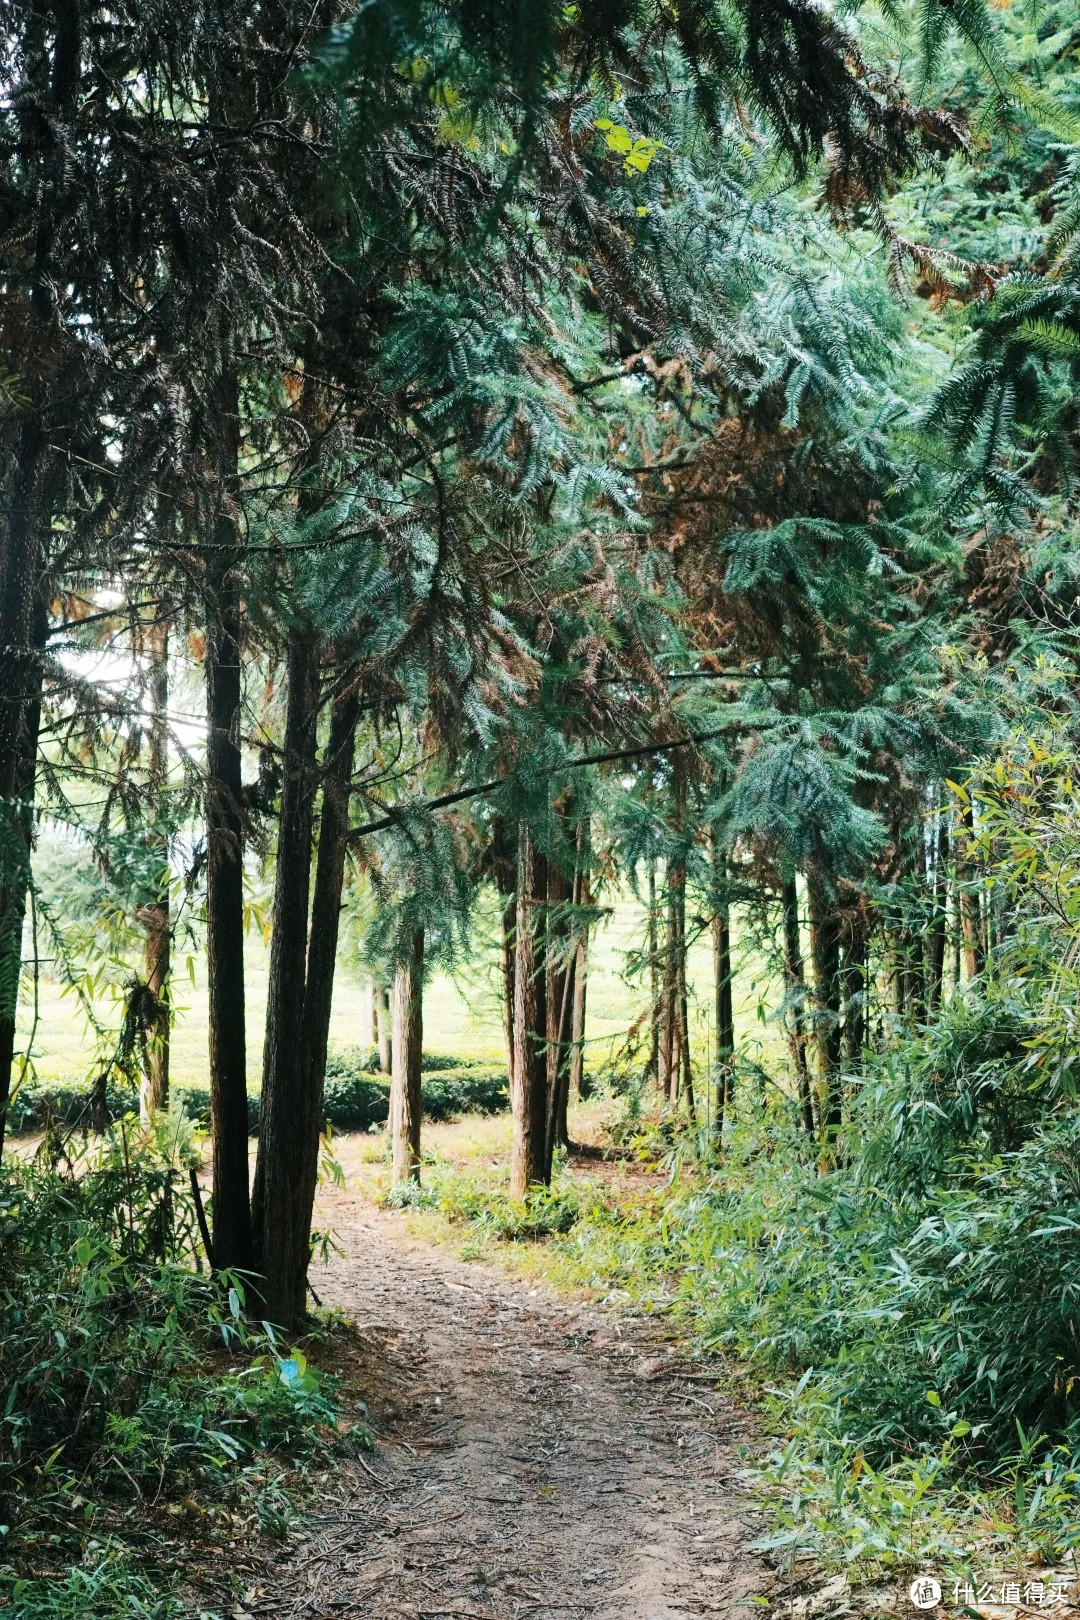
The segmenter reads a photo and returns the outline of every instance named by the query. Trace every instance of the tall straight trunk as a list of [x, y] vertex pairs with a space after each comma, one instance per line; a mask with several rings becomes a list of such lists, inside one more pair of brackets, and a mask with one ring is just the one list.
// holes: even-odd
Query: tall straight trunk
[[785, 990], [789, 1006], [788, 1021], [788, 1036], [792, 1062], [796, 1077], [801, 1116], [806, 1134], [812, 1141], [816, 1135], [809, 1068], [806, 1049], [805, 1008], [805, 977], [801, 944], [797, 886], [794, 876], [785, 876], [782, 882], [781, 897], [784, 945]]
[[239, 412], [237, 378], [231, 371], [220, 377], [215, 397], [214, 426], [217, 433], [217, 504], [205, 577], [207, 635], [204, 666], [207, 718], [205, 809], [207, 850], [206, 906], [213, 1191], [213, 1248], [217, 1266], [252, 1271], [255, 1260], [249, 1189], [243, 902], [243, 838], [240, 733], [241, 701], [241, 601], [239, 572], [244, 555], [235, 513], [239, 488]]
[[375, 995], [377, 1022], [377, 1052], [379, 1073], [390, 1074], [392, 1065], [392, 1009], [390, 988], [381, 983], [376, 986]]
[[570, 880], [557, 864], [550, 862], [548, 868], [545, 944], [545, 975], [547, 1096], [544, 1161], [544, 1182], [550, 1181], [556, 1145], [566, 1144], [566, 1106], [570, 1029], [573, 999], [573, 963], [569, 945], [573, 926], [566, 910], [575, 897], [576, 877]]
[[283, 1327], [291, 1323], [291, 1303], [275, 1282], [289, 1270], [291, 1239], [287, 1210], [300, 1144], [294, 1112], [304, 1063], [303, 1024], [316, 780], [316, 737], [319, 661], [317, 639], [305, 628], [290, 635], [286, 665], [287, 698], [273, 904], [270, 966], [264, 1043], [258, 1155], [253, 1196], [253, 1217], [260, 1270], [265, 1280], [264, 1310]]
[[680, 917], [683, 926], [679, 970], [678, 1032], [682, 1082], [686, 1098], [688, 1111], [692, 1120], [696, 1119], [696, 1110], [689, 1030], [685, 942], [685, 920]]
[[678, 1014], [678, 972], [677, 953], [678, 931], [678, 908], [673, 882], [673, 862], [668, 862], [666, 874], [667, 891], [665, 945], [661, 969], [662, 987], [659, 1066], [659, 1083], [661, 1092], [670, 1101], [674, 1101], [678, 1094], [679, 1071]]
[[27, 418], [21, 430], [8, 497], [9, 504], [0, 583], [0, 1152], [3, 1146], [6, 1114], [10, 1097], [22, 955], [22, 938], [30, 873], [34, 794], [46, 624], [40, 541], [46, 518], [40, 509], [42, 463], [46, 444], [37, 413]]
[[568, 958], [565, 968], [555, 976], [558, 997], [552, 1020], [550, 1004], [548, 1011], [554, 1061], [548, 1064], [548, 1105], [546, 1127], [544, 1178], [550, 1184], [555, 1148], [569, 1148], [568, 1107], [570, 1087], [571, 1043], [577, 958], [576, 948]]
[[500, 929], [502, 1008], [509, 1088], [512, 1095], [514, 1082], [515, 936], [516, 913], [516, 858], [513, 854], [505, 823], [500, 819], [496, 826], [494, 841], [494, 871], [497, 890], [501, 901]]
[[841, 976], [843, 1007], [842, 1045], [844, 1061], [852, 1071], [858, 1070], [862, 1063], [867, 1027], [866, 983], [867, 936], [865, 919], [861, 911], [850, 912], [845, 922]]
[[[587, 999], [589, 929], [587, 919], [579, 926], [574, 968], [574, 988], [571, 1031], [571, 1049], [568, 1086], [570, 1093], [580, 1098], [584, 1096], [584, 1051]], [[589, 871], [583, 865], [579, 875], [579, 906], [587, 909], [591, 900], [591, 885]]]
[[933, 879], [934, 913], [929, 942], [929, 975], [928, 996], [930, 1012], [935, 1012], [941, 1005], [943, 997], [948, 930], [948, 865], [949, 849], [948, 826], [945, 814], [939, 809], [936, 833], [934, 840], [934, 866]]
[[375, 988], [372, 979], [366, 978], [361, 989], [360, 1009], [361, 1031], [360, 1040], [361, 1048], [367, 1058], [375, 1044], [375, 1022], [376, 1018], [375, 1001]]
[[[322, 801], [309, 934], [305, 900], [304, 937], [296, 970], [301, 984], [296, 1062], [291, 1069], [280, 1067], [261, 1110], [257, 1197], [265, 1308], [270, 1319], [292, 1329], [304, 1320], [312, 1217], [317, 1179], [326, 1064], [344, 874], [348, 845], [348, 821], [358, 704], [355, 694], [346, 694], [334, 704], [323, 772]], [[310, 872], [312, 835], [309, 822], [307, 868]], [[296, 917], [288, 922], [290, 932], [296, 927]]]
[[518, 832], [517, 895], [515, 934], [514, 1078], [512, 1095], [513, 1135], [511, 1158], [510, 1195], [517, 1200], [525, 1197], [530, 1187], [543, 1180], [547, 1091], [545, 972], [543, 945], [543, 909], [546, 898], [546, 863], [536, 852], [530, 826], [522, 819]]
[[840, 1082], [840, 1062], [842, 1050], [840, 964], [840, 922], [835, 902], [829, 893], [825, 875], [812, 870], [807, 876], [807, 893], [810, 918], [810, 936], [814, 970], [816, 1007], [815, 1032], [824, 1102], [823, 1124], [826, 1134], [835, 1134], [842, 1122], [842, 1102]]
[[[167, 837], [162, 830], [157, 841], [157, 896], [144, 908], [142, 918], [145, 935], [145, 981], [152, 1003], [152, 1024], [148, 1033], [143, 1078], [140, 1090], [140, 1115], [145, 1124], [154, 1113], [168, 1108], [169, 1090], [170, 1026], [169, 986], [171, 939], [169, 890], [170, 878]], [[169, 620], [163, 616], [152, 627], [148, 643], [151, 661], [148, 783], [154, 811], [159, 819], [164, 815], [168, 767], [167, 753], [169, 680], [168, 667]]]
[[964, 963], [967, 978], [970, 982], [981, 974], [985, 966], [980, 898], [980, 891], [976, 884], [972, 853], [974, 838], [973, 814], [969, 803], [962, 811], [963, 836], [957, 859], [957, 876], [960, 889], [960, 905]]
[[411, 935], [409, 957], [397, 965], [394, 993], [393, 1075], [391, 1092], [392, 1176], [394, 1186], [420, 1180], [421, 1118], [422, 1018], [424, 931], [418, 928]]
[[650, 855], [648, 865], [648, 908], [647, 931], [648, 961], [650, 996], [650, 1015], [649, 1019], [650, 1049], [648, 1076], [656, 1086], [663, 1090], [660, 1065], [661, 1055], [661, 1023], [659, 955], [657, 917], [656, 857]]
[[718, 1138], [722, 1136], [725, 1114], [732, 1097], [735, 1041], [733, 1007], [733, 986], [730, 905], [727, 892], [728, 866], [726, 850], [713, 838], [714, 914], [712, 928], [714, 983], [714, 1020], [716, 1047], [716, 1099], [715, 1132]]

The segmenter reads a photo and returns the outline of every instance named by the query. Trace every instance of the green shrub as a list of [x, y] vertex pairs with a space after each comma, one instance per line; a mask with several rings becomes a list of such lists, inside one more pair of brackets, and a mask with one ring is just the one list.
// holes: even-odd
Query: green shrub
[[[495, 1114], [510, 1108], [506, 1071], [486, 1066], [468, 1066], [458, 1058], [425, 1054], [421, 1104], [426, 1118], [441, 1122], [467, 1113]], [[325, 1121], [337, 1132], [368, 1131], [386, 1122], [389, 1116], [390, 1079], [358, 1067], [359, 1053], [339, 1050], [328, 1057], [324, 1104]], [[19, 1088], [9, 1107], [8, 1128], [12, 1134], [40, 1132], [51, 1121], [74, 1127], [90, 1122], [90, 1083], [52, 1082], [27, 1084]], [[172, 1087], [173, 1099], [186, 1119], [207, 1130], [210, 1124], [210, 1092], [207, 1086], [179, 1083]], [[110, 1084], [107, 1090], [107, 1107], [111, 1120], [138, 1111], [138, 1096], [134, 1091]], [[260, 1093], [248, 1092], [248, 1133], [256, 1135], [259, 1127]]]
[[385, 1122], [389, 1116], [390, 1083], [387, 1079], [363, 1074], [354, 1074], [326, 1080], [324, 1096], [325, 1121], [337, 1131], [368, 1131], [374, 1126]]
[[[337, 1422], [332, 1389], [297, 1351], [285, 1352], [268, 1331], [244, 1321], [242, 1278], [199, 1272], [197, 1228], [186, 1182], [194, 1147], [189, 1125], [176, 1113], [160, 1120], [149, 1140], [122, 1121], [84, 1147], [73, 1163], [40, 1155], [28, 1163], [7, 1159], [0, 1170], [0, 1385], [4, 1392], [0, 1442], [0, 1522], [9, 1527], [4, 1544], [9, 1566], [0, 1576], [0, 1601], [13, 1594], [24, 1556], [40, 1565], [39, 1549], [63, 1569], [46, 1593], [39, 1583], [20, 1588], [17, 1612], [38, 1615], [137, 1613], [138, 1584], [126, 1580], [123, 1556], [84, 1564], [83, 1552], [101, 1549], [112, 1528], [120, 1547], [133, 1500], [164, 1505], [190, 1495], [212, 1514], [215, 1504], [250, 1502], [257, 1513], [267, 1490], [278, 1493], [287, 1469], [327, 1456]], [[134, 1602], [111, 1608], [117, 1580]]]
[[449, 1075], [437, 1072], [422, 1077], [422, 1105], [425, 1116], [434, 1121], [440, 1121], [468, 1113], [493, 1114], [506, 1111], [509, 1107], [508, 1077], [504, 1071], [492, 1070], [459, 1070]]

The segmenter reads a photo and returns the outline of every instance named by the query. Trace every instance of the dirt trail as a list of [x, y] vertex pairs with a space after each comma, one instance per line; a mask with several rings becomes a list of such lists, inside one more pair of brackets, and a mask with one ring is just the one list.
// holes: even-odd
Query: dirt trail
[[684, 1377], [652, 1324], [563, 1298], [413, 1240], [400, 1217], [336, 1193], [327, 1212], [347, 1253], [313, 1278], [322, 1300], [343, 1307], [360, 1328], [358, 1381], [369, 1397], [379, 1445], [367, 1468], [351, 1463], [340, 1467], [302, 1543], [292, 1543], [247, 1606], [262, 1615], [471, 1617], [488, 1620], [547, 1615], [594, 1620], [672, 1620], [689, 1615], [747, 1613], [746, 1598], [769, 1589], [769, 1575], [747, 1547], [758, 1527], [737, 1493], [735, 1448], [745, 1432], [738, 1411], [707, 1382]]

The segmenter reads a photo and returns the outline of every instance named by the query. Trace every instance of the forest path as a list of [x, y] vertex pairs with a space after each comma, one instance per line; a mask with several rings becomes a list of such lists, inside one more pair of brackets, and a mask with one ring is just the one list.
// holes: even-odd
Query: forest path
[[361, 1201], [357, 1194], [333, 1191], [319, 1200], [346, 1254], [312, 1276], [322, 1301], [342, 1307], [358, 1326], [349, 1378], [367, 1394], [378, 1445], [367, 1466], [345, 1463], [334, 1473], [300, 1544], [293, 1541], [244, 1608], [260, 1614], [517, 1620], [519, 1616], [587, 1617], [591, 1620], [678, 1620], [690, 1615], [744, 1613], [747, 1596], [768, 1590], [769, 1574], [748, 1547], [758, 1526], [737, 1491], [735, 1448], [748, 1430], [736, 1405], [676, 1361], [654, 1324], [516, 1282], [490, 1265], [470, 1264], [411, 1236], [402, 1217]]

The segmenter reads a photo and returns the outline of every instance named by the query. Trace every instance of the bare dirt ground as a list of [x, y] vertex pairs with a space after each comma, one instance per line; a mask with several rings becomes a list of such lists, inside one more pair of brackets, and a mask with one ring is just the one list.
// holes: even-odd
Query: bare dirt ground
[[346, 1255], [312, 1278], [323, 1302], [344, 1308], [358, 1328], [349, 1380], [366, 1395], [378, 1448], [362, 1463], [345, 1462], [328, 1483], [301, 1538], [290, 1541], [249, 1594], [243, 1611], [266, 1616], [466, 1617], [470, 1620], [513, 1620], [530, 1615], [600, 1620], [680, 1620], [687, 1616], [747, 1613], [748, 1600], [769, 1590], [769, 1573], [748, 1547], [759, 1527], [738, 1493], [736, 1448], [747, 1433], [746, 1419], [708, 1379], [677, 1361], [653, 1324], [512, 1280], [491, 1265], [469, 1264], [411, 1237], [403, 1218], [362, 1201], [355, 1193], [335, 1192], [322, 1200]]

